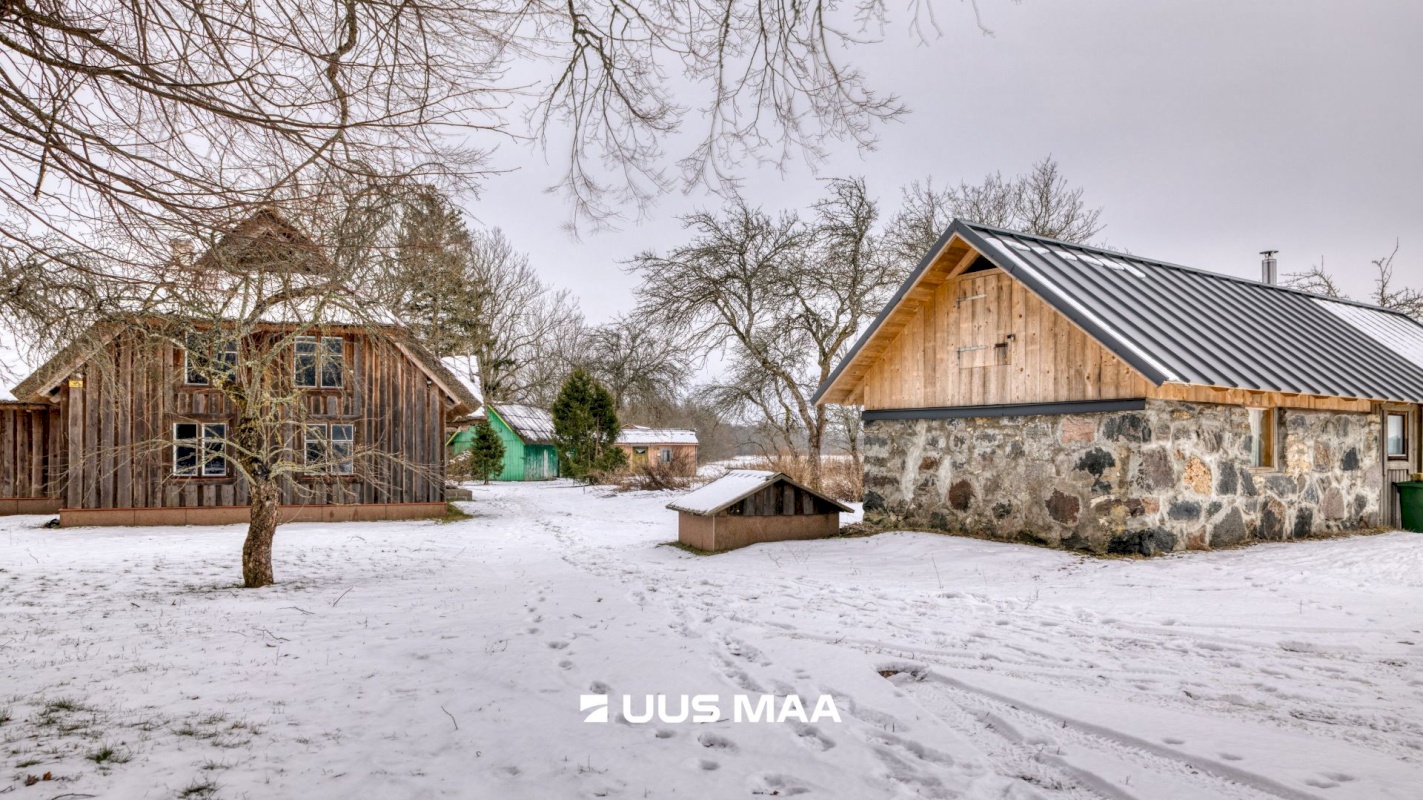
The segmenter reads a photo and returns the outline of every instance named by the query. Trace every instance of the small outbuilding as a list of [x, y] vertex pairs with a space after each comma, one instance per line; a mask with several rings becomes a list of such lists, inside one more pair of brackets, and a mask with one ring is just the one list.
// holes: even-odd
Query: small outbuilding
[[660, 463], [676, 475], [693, 476], [697, 473], [699, 444], [696, 431], [687, 429], [654, 428], [633, 425], [624, 428], [615, 444], [627, 454], [629, 464], [645, 461]]
[[666, 507], [679, 512], [679, 542], [699, 550], [713, 552], [730, 550], [761, 542], [823, 538], [839, 532], [839, 513], [852, 511], [847, 506], [796, 482], [783, 473], [759, 470], [732, 470], [722, 477], [684, 496]]

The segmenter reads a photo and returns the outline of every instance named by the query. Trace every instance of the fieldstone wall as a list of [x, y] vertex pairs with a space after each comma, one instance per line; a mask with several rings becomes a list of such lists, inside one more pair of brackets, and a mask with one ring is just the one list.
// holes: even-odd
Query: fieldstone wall
[[1375, 526], [1379, 514], [1382, 482], [1379, 418], [1372, 414], [1282, 410], [1280, 424], [1282, 463], [1274, 470], [1251, 469], [1249, 415], [1244, 407], [1150, 400], [1143, 411], [1072, 415], [868, 422], [865, 429], [865, 513], [871, 523], [1021, 540], [1100, 553], [1156, 554], [1175, 550], [1235, 545], [1251, 540], [1282, 540]]

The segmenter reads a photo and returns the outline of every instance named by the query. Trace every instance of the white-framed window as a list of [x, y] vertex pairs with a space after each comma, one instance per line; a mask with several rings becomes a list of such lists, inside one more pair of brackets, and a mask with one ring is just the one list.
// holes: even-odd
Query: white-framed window
[[172, 474], [181, 477], [225, 477], [228, 473], [228, 465], [223, 453], [227, 424], [219, 423], [178, 422], [173, 425], [173, 457]]
[[347, 423], [309, 423], [304, 426], [304, 444], [305, 464], [315, 472], [336, 475], [352, 475], [354, 471], [354, 425]]
[[633, 451], [635, 455], [645, 456], [648, 451], [648, 447], [633, 447]]
[[306, 388], [339, 388], [343, 386], [344, 376], [344, 341], [342, 337], [301, 336], [294, 339], [293, 381], [295, 386]]
[[1394, 460], [1405, 460], [1408, 456], [1408, 432], [1407, 415], [1403, 412], [1387, 412], [1385, 416], [1385, 450], [1387, 458]]
[[661, 461], [664, 463], [671, 463], [673, 459], [673, 450], [670, 448], [661, 448], [660, 453]]
[[1273, 408], [1247, 408], [1249, 416], [1251, 461], [1252, 467], [1268, 469], [1276, 467], [1278, 410]]
[[185, 342], [184, 355], [185, 383], [189, 385], [210, 385], [209, 376], [233, 372], [236, 368], [238, 357], [238, 346], [236, 340], [229, 340], [219, 343], [190, 335]]

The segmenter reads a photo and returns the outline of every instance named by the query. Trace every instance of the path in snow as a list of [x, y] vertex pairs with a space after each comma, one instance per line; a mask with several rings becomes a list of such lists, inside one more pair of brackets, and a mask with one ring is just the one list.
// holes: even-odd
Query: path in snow
[[[1414, 798], [1423, 782], [1423, 604], [1423, 536], [1393, 534], [1134, 561], [1089, 559], [1056, 551], [922, 534], [763, 545], [709, 558], [662, 546], [676, 531], [666, 493], [611, 496], [565, 483], [475, 486], [474, 519], [458, 522], [283, 526], [277, 540], [278, 587], [253, 593], [233, 589], [241, 531], [236, 528], [44, 530], [33, 517], [0, 519], [0, 719], [9, 774], [0, 773], [0, 792], [43, 799], [67, 792], [118, 797], [530, 797], [575, 797]], [[618, 719], [622, 696], [738, 693], [836, 697], [843, 722], [629, 724]], [[610, 693], [614, 722], [586, 725], [577, 709], [581, 693]]]

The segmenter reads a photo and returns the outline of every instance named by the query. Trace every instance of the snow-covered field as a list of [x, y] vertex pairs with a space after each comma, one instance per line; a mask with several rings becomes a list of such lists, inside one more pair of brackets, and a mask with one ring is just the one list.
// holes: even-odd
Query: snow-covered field
[[[277, 535], [277, 588], [233, 590], [242, 531], [237, 527], [48, 530], [37, 517], [0, 518], [0, 793], [20, 798], [139, 797], [314, 798], [727, 798], [768, 796], [1034, 798], [1418, 798], [1423, 789], [1423, 536], [1400, 533], [1134, 561], [1088, 559], [1061, 552], [918, 533], [759, 546], [703, 558], [661, 544], [676, 537], [668, 494], [608, 496], [566, 483], [475, 486], [474, 518], [460, 522], [283, 526]], [[842, 721], [746, 723], [583, 723], [580, 694], [647, 695], [766, 693], [834, 696]]]

